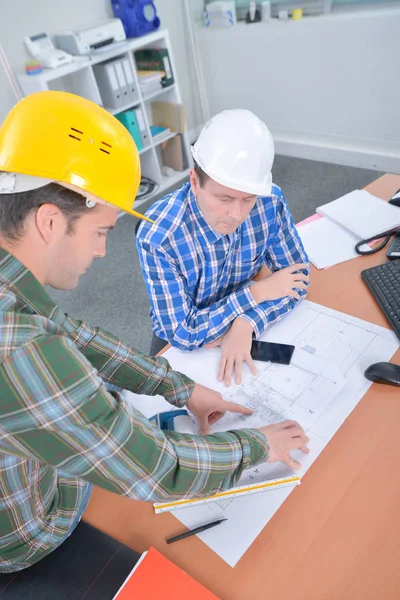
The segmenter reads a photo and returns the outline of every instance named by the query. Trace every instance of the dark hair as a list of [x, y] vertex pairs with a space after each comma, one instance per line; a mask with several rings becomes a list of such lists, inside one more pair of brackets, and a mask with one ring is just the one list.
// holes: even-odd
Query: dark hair
[[0, 234], [9, 241], [17, 241], [23, 235], [25, 222], [30, 214], [44, 204], [50, 203], [58, 207], [67, 218], [67, 234], [70, 235], [74, 232], [74, 223], [85, 211], [89, 210], [86, 205], [86, 200], [78, 193], [63, 187], [55, 183], [51, 183], [38, 189], [22, 192], [0, 195]]
[[209, 178], [210, 180], [210, 178], [197, 163], [198, 162], [194, 161], [194, 169], [198, 178], [199, 184], [201, 188], [205, 186], [204, 185]]

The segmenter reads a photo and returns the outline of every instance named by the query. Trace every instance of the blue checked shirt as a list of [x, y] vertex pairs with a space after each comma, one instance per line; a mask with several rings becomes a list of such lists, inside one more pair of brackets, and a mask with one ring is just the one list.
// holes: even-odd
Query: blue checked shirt
[[[145, 215], [154, 220], [155, 224], [143, 222], [137, 234], [137, 248], [151, 306], [150, 312], [154, 334], [182, 350], [193, 350], [220, 337], [237, 317], [245, 318], [252, 326], [256, 337], [260, 336], [267, 328], [294, 308], [298, 300], [288, 297], [257, 304], [249, 290], [251, 280], [260, 270], [264, 264], [273, 272], [295, 263], [307, 263], [308, 259], [294, 224], [281, 188], [274, 185], [270, 197], [257, 197], [257, 202], [247, 218], [233, 234], [227, 235], [218, 233], [208, 226], [200, 211], [195, 197], [188, 182], [183, 187], [152, 205]], [[303, 298], [307, 292], [302, 290], [300, 294]]]

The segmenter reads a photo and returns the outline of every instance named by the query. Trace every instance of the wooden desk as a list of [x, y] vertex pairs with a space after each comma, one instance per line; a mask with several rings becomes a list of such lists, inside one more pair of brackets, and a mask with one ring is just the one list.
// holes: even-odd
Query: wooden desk
[[[189, 538], [183, 543], [167, 546], [164, 539], [182, 529], [182, 525], [170, 514], [153, 515], [152, 505], [123, 498], [96, 488], [85, 515], [85, 520], [136, 550], [144, 552], [151, 544], [224, 600], [302, 599], [313, 600], [399, 600], [400, 593], [400, 391], [397, 387], [373, 385], [304, 477], [301, 486], [296, 488], [258, 537], [233, 570], [196, 537]], [[387, 327], [385, 319], [361, 280], [360, 270], [384, 262], [385, 256], [382, 251], [376, 255], [354, 259], [325, 271], [313, 269], [309, 296], [310, 300]], [[385, 175], [365, 189], [387, 200], [400, 186], [400, 176]], [[400, 351], [393, 358], [400, 363]]]

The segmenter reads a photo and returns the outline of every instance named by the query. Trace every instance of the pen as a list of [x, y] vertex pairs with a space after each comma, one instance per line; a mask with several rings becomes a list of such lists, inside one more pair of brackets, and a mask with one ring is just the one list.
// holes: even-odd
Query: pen
[[198, 527], [193, 529], [186, 532], [170, 538], [166, 540], [167, 544], [169, 544], [180, 540], [196, 534], [202, 532], [219, 524], [227, 520], [227, 518], [223, 518]]

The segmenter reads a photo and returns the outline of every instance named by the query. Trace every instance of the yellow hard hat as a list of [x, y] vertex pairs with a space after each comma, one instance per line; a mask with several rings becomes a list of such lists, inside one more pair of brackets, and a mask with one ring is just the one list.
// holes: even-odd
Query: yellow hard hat
[[114, 117], [104, 109], [88, 100], [70, 93], [55, 91], [45, 91], [32, 94], [18, 102], [8, 115], [0, 128], [0, 170], [10, 173], [20, 174], [23, 183], [21, 188], [16, 187], [13, 191], [20, 191], [39, 187], [51, 182], [57, 182], [78, 188], [127, 213], [142, 218], [146, 218], [132, 209], [133, 203], [139, 187], [141, 175], [140, 160], [137, 148], [127, 129]]

